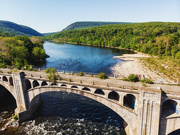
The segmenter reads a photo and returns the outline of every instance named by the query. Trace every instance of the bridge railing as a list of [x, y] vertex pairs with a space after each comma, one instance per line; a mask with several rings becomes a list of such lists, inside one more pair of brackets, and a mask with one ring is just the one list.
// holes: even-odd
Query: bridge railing
[[[80, 72], [81, 71], [75, 71], [61, 70], [57, 70], [57, 72], [67, 74], [76, 74]], [[121, 79], [125, 76], [118, 74], [106, 74], [109, 78], [114, 78]], [[162, 84], [170, 84], [175, 85], [180, 84], [177, 80], [177, 84], [175, 81], [174, 84], [172, 81], [171, 83], [169, 82], [164, 82], [160, 80], [156, 81], [154, 81], [152, 82], [159, 84], [157, 83]], [[86, 72], [82, 72], [85, 74], [83, 75], [89, 75], [92, 76], [90, 75], [95, 76], [99, 74], [99, 73]], [[32, 68], [40, 71], [45, 71], [45, 68], [34, 68], [34, 67]], [[142, 77], [144, 76], [145, 79], [145, 76], [143, 75], [141, 76], [140, 74], [141, 78], [139, 79], [143, 79]], [[138, 77], [139, 78], [139, 75], [137, 75]]]
[[[62, 70], [55, 70], [60, 73], [71, 74], [76, 74], [82, 71], [76, 71]], [[109, 77], [121, 78], [124, 76], [110, 74], [105, 74]], [[86, 75], [90, 75], [95, 76], [93, 75], [98, 75], [99, 73], [85, 72], [83, 72], [85, 76]], [[45, 69], [43, 68], [32, 68], [40, 71], [45, 71]]]

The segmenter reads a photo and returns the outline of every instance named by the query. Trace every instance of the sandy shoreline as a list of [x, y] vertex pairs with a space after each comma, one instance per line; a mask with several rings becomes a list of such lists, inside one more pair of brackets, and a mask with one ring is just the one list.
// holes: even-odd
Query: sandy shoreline
[[131, 74], [135, 74], [141, 76], [145, 75], [145, 78], [149, 78], [154, 81], [159, 83], [160, 82], [169, 82], [173, 83], [168, 78], [164, 78], [151, 71], [147, 68], [143, 66], [139, 58], [143, 58], [152, 57], [152, 56], [142, 53], [137, 52], [139, 53], [135, 54], [125, 54], [121, 56], [115, 56], [112, 58], [119, 59], [120, 59], [124, 62], [120, 62], [115, 65], [112, 67], [110, 68], [113, 70], [113, 74], [117, 77], [120, 78], [124, 77], [128, 77]]

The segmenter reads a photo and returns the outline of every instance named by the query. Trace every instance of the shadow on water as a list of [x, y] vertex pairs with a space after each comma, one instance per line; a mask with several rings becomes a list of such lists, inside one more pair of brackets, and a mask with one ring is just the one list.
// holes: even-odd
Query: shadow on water
[[61, 117], [62, 118], [75, 118], [89, 120], [93, 122], [101, 123], [119, 127], [123, 128], [123, 119], [116, 113], [104, 105], [96, 101], [83, 96], [71, 93], [63, 92], [48, 92], [46, 93], [42, 93], [42, 98], [43, 102], [41, 106], [38, 111], [38, 115], [41, 116]]

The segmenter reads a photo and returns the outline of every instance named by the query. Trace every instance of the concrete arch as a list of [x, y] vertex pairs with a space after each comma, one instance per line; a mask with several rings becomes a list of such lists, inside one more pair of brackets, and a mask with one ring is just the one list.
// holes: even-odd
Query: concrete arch
[[25, 81], [25, 86], [26, 86], [25, 90], [31, 89], [31, 83], [27, 78]]
[[17, 101], [16, 96], [16, 94], [12, 86], [6, 84], [2, 81], [0, 81], [0, 85], [1, 85], [7, 90], [11, 93], [15, 100]]
[[118, 93], [114, 91], [111, 91], [108, 95], [109, 100], [110, 99], [119, 101], [120, 97]]
[[61, 84], [61, 87], [67, 87], [67, 85], [65, 84]]
[[78, 87], [74, 85], [70, 87], [73, 88], [79, 89], [78, 88]]
[[13, 82], [13, 78], [11, 77], [9, 77], [9, 83], [12, 87], [14, 85]]
[[126, 94], [123, 99], [123, 106], [130, 107], [128, 108], [135, 109], [136, 97], [132, 94]]
[[96, 91], [94, 93], [96, 94], [105, 95], [104, 91], [101, 89], [96, 89]]
[[39, 86], [39, 84], [37, 80], [34, 80], [33, 83], [33, 87], [35, 87]]
[[83, 91], [92, 91], [87, 87], [83, 87], [85, 88], [82, 88]]
[[51, 88], [47, 87], [41, 87], [39, 88], [35, 88], [28, 91], [29, 98], [30, 103], [34, 98], [40, 94], [45, 92], [56, 91], [61, 91], [73, 93], [77, 94], [90, 98], [99, 102], [103, 104], [108, 107], [114, 111], [120, 116], [121, 116], [128, 125], [129, 129], [132, 134], [136, 134], [137, 128], [137, 116], [134, 112], [127, 109], [119, 104], [115, 101], [109, 99], [105, 97], [95, 94], [91, 93], [88, 91], [84, 91], [76, 89], [54, 87]]
[[41, 86], [43, 86], [48, 85], [46, 81], [43, 81], [41, 84]]
[[176, 129], [178, 130], [173, 131], [167, 135], [179, 135], [180, 133], [180, 129]]
[[178, 115], [179, 111], [177, 108], [178, 103], [174, 100], [170, 99], [169, 99], [165, 101], [164, 101], [162, 105], [162, 115], [166, 116], [166, 117], [172, 114], [177, 113]]
[[8, 82], [8, 80], [6, 76], [3, 76], [2, 80], [6, 82]]

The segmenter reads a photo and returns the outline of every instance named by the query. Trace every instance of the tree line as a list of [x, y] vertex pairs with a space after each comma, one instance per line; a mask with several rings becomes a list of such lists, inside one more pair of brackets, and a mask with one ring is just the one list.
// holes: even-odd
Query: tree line
[[107, 47], [108, 46], [113, 47], [117, 47], [131, 49], [141, 52], [143, 52], [151, 55], [164, 56], [172, 56], [179, 59], [180, 57], [180, 23], [157, 22], [156, 22], [147, 22], [149, 23], [144, 23], [124, 24], [120, 24], [106, 25], [95, 27], [85, 29], [75, 30], [62, 31], [62, 32], [51, 35], [49, 35], [45, 37], [42, 38], [45, 40], [53, 40], [58, 42], [67, 43], [81, 44], [94, 45]]
[[0, 54], [0, 67], [6, 68], [7, 66], [11, 66], [17, 68], [22, 68], [26, 66], [33, 65], [34, 65], [44, 62], [47, 57], [47, 55], [46, 55], [42, 45], [43, 43], [43, 41], [35, 37], [32, 37], [30, 38], [26, 36], [13, 36], [13, 37], [7, 34], [0, 32]]

